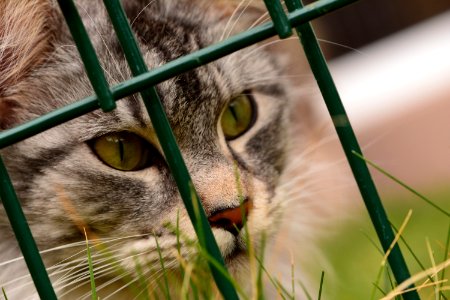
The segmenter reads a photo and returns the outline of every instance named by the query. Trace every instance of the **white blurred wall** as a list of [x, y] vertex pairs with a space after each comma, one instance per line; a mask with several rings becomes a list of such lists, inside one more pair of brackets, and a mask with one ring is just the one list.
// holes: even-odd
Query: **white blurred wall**
[[[450, 185], [450, 12], [446, 12], [428, 21], [422, 23], [330, 62], [330, 68], [350, 119], [360, 140], [365, 155], [385, 168], [390, 172], [415, 187], [424, 189]], [[376, 182], [386, 189], [396, 189], [398, 185], [373, 171]]]

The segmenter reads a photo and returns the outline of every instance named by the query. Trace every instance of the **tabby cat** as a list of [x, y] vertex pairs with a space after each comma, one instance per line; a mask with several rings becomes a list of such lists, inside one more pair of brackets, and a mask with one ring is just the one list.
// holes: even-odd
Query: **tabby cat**
[[[160, 273], [159, 254], [163, 257], [168, 271], [178, 269], [180, 258], [178, 254], [189, 260], [195, 251], [188, 241], [194, 239], [195, 235], [145, 108], [137, 94], [117, 101], [117, 110], [107, 113], [97, 110], [39, 134], [2, 150], [2, 155], [57, 293], [63, 299], [89, 298], [89, 276], [86, 259], [85, 229], [89, 238], [100, 242], [108, 248], [123, 273], [134, 279], [137, 275], [136, 261], [142, 266], [150, 265]], [[279, 50], [274, 50], [269, 43], [250, 47], [191, 71], [179, 75], [156, 86], [179, 146], [228, 267], [236, 277], [249, 270], [245, 225], [255, 249], [261, 247], [262, 236], [272, 236], [281, 220], [282, 205], [287, 199], [280, 181], [287, 159], [288, 132], [291, 102], [295, 95], [288, 81], [284, 79], [285, 65]], [[74, 43], [56, 2], [49, 0], [0, 0], [0, 129], [5, 130], [91, 95], [93, 91]], [[177, 58], [217, 42], [266, 20], [267, 15], [250, 2], [183, 0], [125, 0], [123, 6], [149, 69], [158, 67]], [[131, 77], [127, 64], [102, 2], [97, 0], [77, 0], [76, 3], [111, 86]], [[3, 209], [0, 214], [0, 282], [10, 299], [33, 299], [37, 296]], [[130, 299], [127, 283], [111, 267], [111, 262], [103, 257], [94, 255], [100, 299]], [[172, 283], [171, 292], [176, 293], [182, 283]], [[308, 218], [300, 213], [298, 219]]]

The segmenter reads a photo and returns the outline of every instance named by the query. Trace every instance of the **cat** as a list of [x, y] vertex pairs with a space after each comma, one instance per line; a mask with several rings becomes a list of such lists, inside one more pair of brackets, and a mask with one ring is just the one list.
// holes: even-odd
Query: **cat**
[[[173, 229], [178, 228], [187, 241], [196, 238], [145, 108], [138, 95], [132, 95], [117, 102], [117, 109], [107, 114], [97, 110], [5, 148], [1, 152], [56, 291], [62, 299], [89, 298], [90, 290], [86, 259], [85, 229], [89, 238], [100, 241], [109, 248], [126, 274], [136, 275], [136, 258], [143, 265], [150, 263], [160, 269], [159, 252], [163, 257], [169, 269], [176, 269], [178, 238]], [[263, 236], [267, 236], [269, 246], [279, 225], [289, 192], [284, 193], [282, 176], [286, 176], [286, 166], [295, 162], [287, 154], [293, 137], [288, 133], [309, 116], [297, 118], [298, 124], [290, 123], [295, 97], [292, 84], [283, 78], [286, 73], [286, 58], [268, 43], [249, 47], [206, 65], [179, 75], [156, 86], [181, 151], [203, 205], [228, 268], [234, 276], [245, 276], [248, 265], [245, 225], [255, 247], [260, 249]], [[57, 4], [50, 0], [0, 0], [0, 129], [5, 130], [93, 94], [79, 55]], [[123, 5], [149, 70], [252, 27], [268, 18], [259, 5], [229, 1], [173, 0], [126, 0]], [[77, 0], [76, 4], [100, 60], [109, 84], [114, 85], [132, 77], [102, 2], [97, 0]], [[4, 212], [0, 213], [0, 282], [10, 299], [33, 299], [37, 296]], [[99, 290], [101, 299], [132, 299], [126, 285], [99, 260], [97, 280], [104, 284]], [[181, 240], [181, 255], [189, 258], [193, 249]], [[240, 204], [243, 200], [246, 217], [242, 217]], [[302, 221], [310, 217], [300, 214]]]

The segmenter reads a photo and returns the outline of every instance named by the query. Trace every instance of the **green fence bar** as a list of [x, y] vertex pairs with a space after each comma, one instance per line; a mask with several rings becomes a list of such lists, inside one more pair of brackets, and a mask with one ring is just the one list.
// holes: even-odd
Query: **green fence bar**
[[292, 29], [290, 25], [287, 17], [279, 0], [264, 0], [265, 5], [273, 22], [279, 37], [282, 39], [286, 38], [292, 35]]
[[31, 233], [30, 229], [23, 212], [4, 164], [0, 155], [0, 197], [5, 210], [7, 214], [13, 230], [36, 288], [41, 299], [48, 299], [50, 300], [57, 299], [36, 244]]
[[74, 40], [83, 62], [86, 72], [94, 90], [98, 96], [100, 106], [104, 112], [110, 111], [116, 108], [116, 104], [109, 89], [106, 79], [88, 35], [83, 25], [80, 17], [73, 1], [74, 0], [58, 0], [59, 5]]
[[[325, 60], [310, 23], [307, 23], [296, 28], [308, 60], [334, 124], [336, 130], [358, 186], [379, 239], [385, 252], [389, 249], [395, 237], [394, 233], [391, 227], [377, 191], [365, 162], [353, 154], [352, 151], [362, 154], [361, 150], [339, 95], [328, 68]], [[396, 244], [388, 257], [388, 261], [398, 284], [410, 278], [409, 272], [398, 245]], [[290, 11], [303, 8], [300, 0], [286, 0], [286, 5]], [[404, 300], [412, 300], [419, 299], [418, 292], [414, 290], [403, 294]]]
[[[181, 73], [203, 65], [251, 45], [271, 37], [277, 35], [275, 28], [273, 23], [269, 22], [244, 32], [231, 37], [223, 42], [220, 42], [174, 60], [162, 66], [111, 87], [112, 96], [115, 101], [138, 92], [150, 86], [153, 86]], [[8, 146], [30, 137], [43, 131], [99, 108], [95, 103], [99, 99], [95, 96], [90, 96], [68, 106], [59, 109], [26, 123], [0, 133], [0, 149]], [[322, 0], [291, 13], [288, 17], [292, 26], [297, 26], [309, 21], [320, 16], [354, 2], [359, 0]]]
[[[163, 107], [155, 88], [151, 87], [144, 90], [140, 93], [143, 99], [172, 175], [176, 182], [181, 196], [196, 233], [200, 244], [217, 264], [208, 261], [211, 272], [218, 288], [225, 299], [239, 299], [234, 287], [227, 278], [227, 269], [201, 203], [200, 199], [197, 194], [186, 166], [180, 152]], [[125, 14], [118, 0], [103, 0], [129, 65], [134, 76], [148, 72], [146, 64], [141, 54], [136, 41]]]

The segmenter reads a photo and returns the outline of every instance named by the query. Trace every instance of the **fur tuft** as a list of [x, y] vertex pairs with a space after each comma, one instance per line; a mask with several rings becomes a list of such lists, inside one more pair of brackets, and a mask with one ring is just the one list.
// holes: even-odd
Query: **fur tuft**
[[13, 112], [21, 105], [18, 101], [14, 99], [16, 92], [15, 85], [28, 75], [32, 68], [42, 62], [49, 49], [52, 36], [50, 28], [50, 22], [51, 2], [46, 0], [37, 0], [33, 1], [23, 0], [1, 0], [0, 3], [0, 129], [4, 129], [10, 126], [13, 121]]

